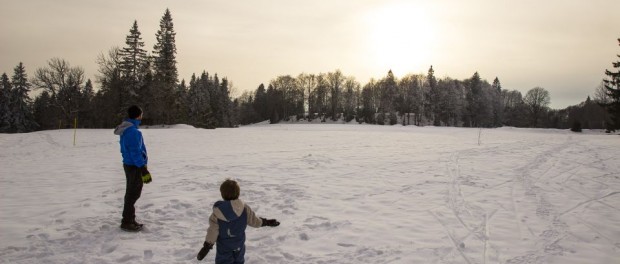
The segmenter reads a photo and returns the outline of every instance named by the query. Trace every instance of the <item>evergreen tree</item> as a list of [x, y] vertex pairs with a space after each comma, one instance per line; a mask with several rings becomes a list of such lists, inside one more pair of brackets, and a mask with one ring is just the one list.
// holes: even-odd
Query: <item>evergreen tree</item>
[[465, 120], [464, 121], [465, 125], [469, 127], [480, 127], [480, 118], [482, 95], [482, 82], [477, 71], [475, 73], [467, 82], [467, 87], [466, 98], [467, 104], [466, 113], [464, 116]]
[[567, 108], [568, 116], [567, 120], [563, 121], [566, 124], [562, 124], [559, 126], [567, 126], [575, 124], [577, 122], [585, 129], [604, 129], [609, 122], [609, 117], [607, 113], [604, 108], [593, 100], [588, 96], [585, 102], [579, 103], [581, 104], [575, 106], [571, 106]]
[[442, 124], [440, 124], [441, 116], [442, 112], [445, 105], [442, 101], [442, 95], [440, 89], [437, 84], [438, 84], [436, 77], [434, 76], [434, 72], [432, 64], [428, 71], [426, 78], [425, 87], [427, 92], [426, 97], [425, 111], [427, 119], [431, 120], [433, 121], [433, 125], [438, 126]]
[[88, 78], [82, 90], [81, 94], [82, 96], [80, 106], [81, 104], [81, 109], [78, 124], [79, 127], [91, 128], [95, 128], [94, 116], [94, 112], [98, 110], [94, 107], [93, 102], [95, 95], [94, 88], [91, 80]]
[[154, 46], [154, 67], [155, 71], [154, 76], [155, 84], [153, 87], [153, 102], [151, 111], [156, 122], [169, 123], [174, 113], [171, 113], [174, 102], [174, 90], [178, 81], [178, 76], [176, 64], [176, 49], [175, 38], [176, 34], [173, 27], [172, 17], [168, 8], [160, 21], [160, 28], [156, 34], [156, 43]]
[[501, 84], [498, 78], [496, 77], [493, 82], [492, 87], [491, 96], [492, 94], [493, 110], [493, 124], [496, 128], [497, 127], [501, 126], [503, 121], [503, 110], [501, 106], [501, 97], [502, 89]]
[[195, 73], [192, 76], [189, 83], [188, 99], [188, 109], [189, 123], [197, 127], [208, 128], [215, 128], [212, 118], [212, 111], [210, 95], [208, 88], [209, 82], [209, 74], [204, 70], [200, 77], [196, 77]]
[[[605, 88], [607, 89], [607, 93], [611, 100], [605, 106], [610, 114], [611, 116], [611, 123], [608, 129], [611, 130], [620, 129], [620, 61], [612, 62], [613, 68], [616, 68], [616, 71], [612, 70], [606, 70], [605, 73], [609, 79], [604, 79]], [[618, 40], [620, 46], [620, 37]], [[620, 54], [616, 56], [620, 58]]]
[[270, 118], [269, 112], [267, 110], [267, 94], [265, 89], [264, 84], [261, 83], [257, 89], [254, 96], [253, 106], [254, 110], [257, 114], [259, 120], [256, 121], [260, 122], [266, 120]]
[[137, 21], [135, 21], [126, 38], [126, 47], [123, 48], [121, 52], [122, 60], [120, 65], [121, 74], [124, 81], [129, 98], [126, 98], [133, 103], [131, 104], [136, 104], [141, 95], [140, 92], [145, 73], [143, 70], [147, 59], [146, 50], [144, 50], [144, 43], [142, 40], [140, 30], [139, 32]]
[[[93, 105], [96, 110], [93, 114], [96, 120], [95, 127], [115, 127], [126, 115], [126, 108], [133, 103], [129, 100], [129, 96], [125, 88], [121, 73], [121, 67], [122, 57], [120, 48], [115, 47], [110, 49], [107, 56], [101, 54], [97, 60], [100, 75], [97, 76], [97, 81], [102, 86], [93, 99]], [[142, 123], [147, 124], [149, 120], [145, 118]], [[146, 104], [143, 109], [147, 107]]]
[[228, 80], [227, 78], [223, 78], [221, 83], [219, 87], [220, 91], [220, 97], [218, 101], [221, 115], [219, 118], [219, 122], [221, 127], [233, 127], [232, 108], [232, 102], [229, 93]]
[[12, 132], [29, 132], [34, 130], [37, 124], [34, 122], [31, 110], [32, 101], [28, 95], [31, 85], [28, 81], [24, 65], [20, 61], [19, 65], [14, 68], [14, 74], [12, 78], [12, 87], [11, 106], [12, 120], [11, 128]]
[[255, 109], [255, 101], [253, 97], [252, 92], [246, 91], [237, 99], [239, 106], [239, 115], [238, 117], [239, 123], [243, 125], [250, 124], [262, 121], [258, 114], [258, 113]]
[[266, 94], [267, 94], [267, 111], [270, 117], [270, 123], [273, 124], [278, 123], [283, 115], [282, 111], [281, 113], [283, 98], [283, 93], [277, 89], [271, 84], [268, 87]]
[[220, 81], [216, 72], [211, 79], [203, 79], [203, 84], [208, 91], [210, 100], [209, 104], [210, 104], [212, 110], [212, 114], [209, 122], [213, 124], [214, 127], [222, 127], [221, 119], [222, 121], [223, 110], [221, 107], [221, 96]]
[[147, 116], [142, 119], [142, 124], [152, 125], [154, 122], [151, 116], [150, 111], [151, 108], [156, 108], [157, 103], [155, 98], [156, 90], [159, 86], [155, 85], [156, 83], [153, 70], [154, 61], [154, 57], [147, 55], [146, 60], [140, 72], [143, 77], [140, 88], [138, 94], [140, 95], [136, 103], [141, 106], [143, 106], [143, 110], [149, 111], [149, 115], [145, 115]]
[[436, 114], [435, 125], [457, 126], [461, 119], [463, 102], [464, 98], [462, 86], [461, 82], [448, 78], [437, 81], [437, 89], [440, 93], [438, 106], [440, 107], [440, 110], [435, 110]]
[[11, 108], [12, 96], [12, 89], [11, 84], [7, 75], [3, 73], [0, 79], [0, 133], [5, 133], [10, 132], [11, 128], [12, 120]]
[[[240, 123], [241, 105], [239, 98], [235, 98], [231, 103], [231, 107], [230, 119], [231, 127], [239, 127]], [[251, 103], [247, 105], [251, 107]]]
[[35, 98], [33, 106], [33, 111], [34, 119], [39, 126], [39, 129], [45, 130], [58, 128], [59, 124], [57, 122], [58, 113], [57, 109], [55, 105], [52, 101], [52, 97], [50, 95], [48, 91], [43, 91], [40, 95]]
[[464, 126], [475, 127], [493, 127], [493, 111], [492, 94], [495, 93], [491, 85], [486, 80], [482, 80], [477, 71], [471, 78], [465, 81], [466, 87], [466, 105], [464, 119]]

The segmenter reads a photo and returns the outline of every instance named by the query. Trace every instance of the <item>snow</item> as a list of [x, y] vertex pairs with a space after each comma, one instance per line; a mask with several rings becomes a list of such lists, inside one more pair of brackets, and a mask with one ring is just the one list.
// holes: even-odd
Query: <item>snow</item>
[[[147, 226], [141, 233], [127, 233], [119, 229], [125, 184], [117, 137], [110, 130], [77, 130], [77, 144], [73, 147], [73, 130], [59, 130], [22, 134], [0, 134], [0, 263], [198, 263], [195, 257], [204, 240], [212, 204], [219, 199], [219, 184], [228, 177], [240, 181], [242, 199], [261, 216], [279, 219], [280, 227], [247, 228], [246, 263], [620, 263], [620, 139], [595, 130], [580, 134], [564, 130], [503, 128], [483, 130], [478, 144], [479, 129], [432, 127], [319, 124], [266, 124], [233, 129], [205, 130], [178, 125], [163, 129], [143, 129], [153, 182], [145, 186], [137, 205], [137, 218]], [[201, 263], [214, 263], [212, 251]]]

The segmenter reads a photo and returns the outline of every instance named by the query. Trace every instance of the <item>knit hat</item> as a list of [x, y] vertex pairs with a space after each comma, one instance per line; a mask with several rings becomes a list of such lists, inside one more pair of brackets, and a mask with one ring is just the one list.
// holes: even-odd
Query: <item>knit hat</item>
[[143, 112], [141, 108], [135, 105], [133, 105], [129, 107], [127, 111], [128, 117], [131, 119], [135, 119], [139, 117], [142, 113]]

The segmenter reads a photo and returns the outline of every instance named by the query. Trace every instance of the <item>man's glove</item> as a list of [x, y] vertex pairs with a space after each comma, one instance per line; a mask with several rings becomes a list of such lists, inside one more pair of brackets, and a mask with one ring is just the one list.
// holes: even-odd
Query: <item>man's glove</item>
[[141, 168], [141, 175], [143, 183], [147, 184], [151, 182], [152, 180], [152, 178], [150, 172], [148, 170], [146, 165], [142, 167]]
[[205, 241], [202, 248], [201, 249], [197, 255], [197, 259], [200, 260], [204, 259], [204, 258], [212, 248], [213, 246], [213, 244], [211, 244]]
[[281, 225], [279, 224], [281, 223], [274, 219], [270, 219], [260, 218], [262, 221], [262, 226], [268, 226], [275, 227]]

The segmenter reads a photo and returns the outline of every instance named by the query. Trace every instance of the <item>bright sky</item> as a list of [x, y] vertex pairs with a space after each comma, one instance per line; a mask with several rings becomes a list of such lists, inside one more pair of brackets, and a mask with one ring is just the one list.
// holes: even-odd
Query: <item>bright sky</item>
[[252, 90], [280, 75], [329, 72], [337, 69], [365, 84], [372, 78], [383, 78], [391, 68], [398, 79], [409, 73], [425, 73], [432, 64], [438, 77], [469, 78], [477, 71], [490, 82], [498, 76], [504, 89], [516, 89], [524, 94], [530, 89], [540, 85], [551, 93], [551, 108], [561, 108], [581, 102], [598, 86], [620, 51], [616, 38], [620, 38], [620, 22], [617, 17], [620, 4], [619, 0], [476, 0], [468, 1], [452, 0], [354, 0], [348, 1], [326, 0], [309, 1], [295, 0], [232, 1], [228, 0], [138, 1], [114, 0], [3, 0], [0, 12], [0, 52], [1, 58], [0, 71], [12, 75], [13, 69], [20, 61], [24, 63], [30, 77], [51, 58], [58, 57], [84, 69], [88, 78], [94, 79], [98, 69], [96, 58], [101, 53], [107, 53], [114, 46], [122, 47], [134, 20], [137, 20], [147, 50], [151, 53], [160, 20], [166, 8], [170, 8], [176, 33], [177, 55], [179, 78], [188, 80], [192, 73], [200, 73], [204, 70], [229, 79], [239, 95], [243, 90]]

